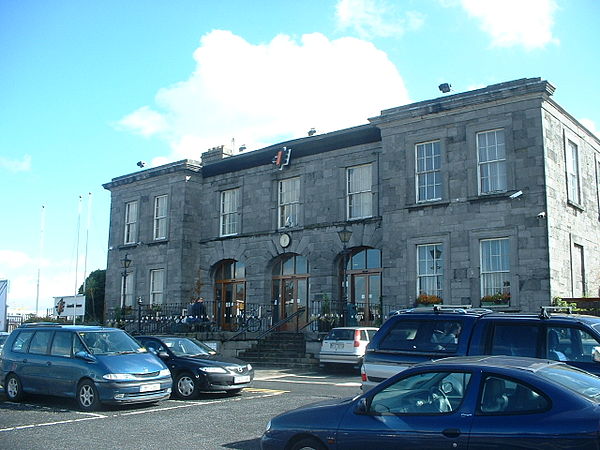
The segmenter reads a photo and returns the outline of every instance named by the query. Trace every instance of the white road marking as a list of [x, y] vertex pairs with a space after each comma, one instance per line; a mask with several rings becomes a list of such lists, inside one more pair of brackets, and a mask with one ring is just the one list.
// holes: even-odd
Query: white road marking
[[[72, 411], [77, 414], [90, 415], [88, 417], [36, 424], [21, 425], [12, 427], [0, 428], [0, 433], [5, 432], [16, 431], [48, 426], [68, 424], [92, 420], [105, 419], [124, 416], [132, 416], [179, 409], [212, 404], [255, 399], [260, 398], [273, 397], [290, 391], [279, 390], [266, 390], [254, 389], [255, 395], [215, 400], [197, 401], [187, 401], [176, 405], [137, 411], [123, 412], [112, 414], [101, 414]], [[168, 404], [176, 401], [174, 400], [167, 400]], [[251, 392], [254, 390], [248, 387], [247, 391]]]

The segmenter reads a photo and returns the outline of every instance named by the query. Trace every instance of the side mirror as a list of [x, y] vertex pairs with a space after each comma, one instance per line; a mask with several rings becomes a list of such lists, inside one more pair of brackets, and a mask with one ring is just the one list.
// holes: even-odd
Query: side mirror
[[592, 350], [592, 360], [595, 362], [600, 362], [600, 346], [594, 346]]
[[79, 351], [74, 354], [74, 357], [89, 362], [94, 362], [96, 361], [96, 357], [84, 351]]
[[364, 415], [368, 413], [369, 406], [368, 403], [367, 398], [363, 397], [358, 400], [358, 401], [355, 408], [354, 413], [360, 415]]
[[157, 354], [159, 358], [164, 359], [168, 359], [169, 357], [168, 353], [165, 351], [161, 351]]

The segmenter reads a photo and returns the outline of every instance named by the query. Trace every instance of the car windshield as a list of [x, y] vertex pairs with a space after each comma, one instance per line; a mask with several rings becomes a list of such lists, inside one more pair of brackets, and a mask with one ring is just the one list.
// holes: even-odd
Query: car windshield
[[217, 354], [215, 350], [201, 342], [191, 338], [177, 338], [174, 337], [170, 338], [162, 338], [163, 343], [167, 346], [172, 353], [177, 356], [204, 356]]
[[600, 402], [600, 377], [576, 368], [563, 364], [556, 364], [540, 369], [537, 373], [548, 380], [559, 384], [582, 395], [587, 398], [595, 402]]
[[146, 352], [146, 349], [140, 346], [136, 341], [123, 331], [119, 330], [103, 330], [101, 331], [82, 331], [77, 333], [81, 338], [91, 353], [95, 355], [121, 354], [132, 353], [141, 353]]

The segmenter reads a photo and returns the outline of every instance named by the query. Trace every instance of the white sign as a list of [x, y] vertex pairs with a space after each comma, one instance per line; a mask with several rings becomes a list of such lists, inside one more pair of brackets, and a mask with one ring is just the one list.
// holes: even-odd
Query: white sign
[[83, 317], [85, 314], [85, 295], [79, 294], [80, 295], [72, 296], [54, 297], [55, 300], [54, 313], [57, 317], [68, 317], [79, 316]]

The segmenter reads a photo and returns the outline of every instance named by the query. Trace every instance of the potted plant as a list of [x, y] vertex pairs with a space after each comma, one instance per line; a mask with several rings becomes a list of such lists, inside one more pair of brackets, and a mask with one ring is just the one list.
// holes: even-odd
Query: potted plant
[[443, 299], [438, 296], [434, 295], [430, 295], [425, 293], [420, 293], [416, 300], [417, 307], [419, 305], [429, 306], [430, 305], [439, 304], [443, 303]]
[[491, 295], [486, 295], [481, 298], [481, 306], [507, 306], [510, 304], [510, 300], [511, 296], [510, 292], [498, 292]]

